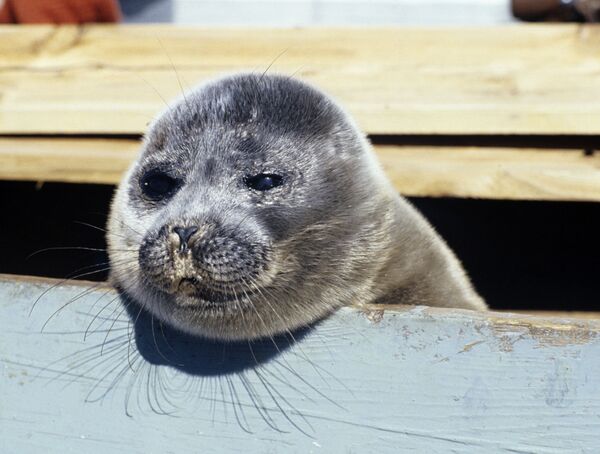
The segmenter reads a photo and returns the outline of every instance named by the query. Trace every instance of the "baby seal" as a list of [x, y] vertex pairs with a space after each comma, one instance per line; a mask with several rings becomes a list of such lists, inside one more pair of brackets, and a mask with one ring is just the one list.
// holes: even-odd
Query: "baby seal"
[[354, 303], [393, 303], [455, 307], [482, 310], [487, 306], [475, 292], [458, 260], [429, 224], [406, 200], [397, 194], [381, 170], [369, 143], [344, 111], [325, 94], [298, 80], [278, 75], [238, 74], [207, 83], [173, 103], [153, 122], [145, 138], [139, 158], [131, 166], [115, 194], [108, 225], [110, 279], [131, 301], [142, 306], [158, 319], [188, 333], [221, 340], [242, 340], [270, 336], [308, 325], [340, 307]]

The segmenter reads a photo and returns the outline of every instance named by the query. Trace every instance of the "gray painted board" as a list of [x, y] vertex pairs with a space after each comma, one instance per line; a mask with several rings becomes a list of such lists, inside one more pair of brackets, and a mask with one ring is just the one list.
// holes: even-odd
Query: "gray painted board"
[[[271, 341], [223, 346], [171, 333], [132, 311], [135, 328], [113, 289], [70, 284], [5, 276], [0, 278], [0, 453], [99, 453], [276, 452], [373, 453], [396, 452], [447, 453], [525, 453], [600, 452], [600, 321], [549, 319], [519, 315], [412, 307], [345, 308], [311, 330], [296, 334], [296, 342], [276, 339], [277, 349]], [[32, 305], [42, 295], [32, 312]]]

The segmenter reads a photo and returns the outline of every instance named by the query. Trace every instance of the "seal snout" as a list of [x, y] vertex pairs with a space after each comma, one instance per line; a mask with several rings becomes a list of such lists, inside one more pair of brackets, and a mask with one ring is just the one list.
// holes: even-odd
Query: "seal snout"
[[185, 253], [188, 249], [188, 243], [191, 237], [199, 230], [197, 226], [184, 227], [176, 226], [171, 229], [175, 232], [179, 238], [179, 245], [178, 249], [180, 253]]
[[188, 220], [177, 220], [162, 225], [159, 229], [148, 234], [140, 248], [138, 261], [148, 283], [159, 289], [176, 296], [184, 296], [212, 303], [220, 303], [250, 296], [259, 287], [269, 282], [273, 277], [271, 268], [272, 256], [270, 243], [257, 230], [237, 224], [233, 226], [216, 221]]

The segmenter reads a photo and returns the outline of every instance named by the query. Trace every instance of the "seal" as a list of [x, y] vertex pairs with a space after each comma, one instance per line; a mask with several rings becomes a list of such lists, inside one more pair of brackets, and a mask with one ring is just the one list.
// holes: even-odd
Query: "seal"
[[305, 83], [287, 76], [241, 73], [205, 83], [169, 106], [150, 126], [139, 155], [122, 180], [113, 201], [107, 229], [111, 281], [129, 301], [146, 309], [152, 316], [180, 330], [215, 340], [243, 340], [271, 336], [309, 325], [342, 306], [358, 303], [395, 303], [466, 308], [484, 310], [487, 306], [474, 290], [459, 261], [425, 219], [395, 191], [381, 169], [367, 140], [351, 119], [329, 96]]

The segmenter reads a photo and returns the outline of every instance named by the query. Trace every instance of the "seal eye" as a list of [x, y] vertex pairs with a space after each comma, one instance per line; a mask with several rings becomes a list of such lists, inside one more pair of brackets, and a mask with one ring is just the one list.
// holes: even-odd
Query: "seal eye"
[[248, 187], [255, 190], [260, 191], [267, 191], [279, 186], [283, 184], [283, 177], [279, 175], [273, 174], [265, 174], [261, 173], [261, 174], [256, 175], [245, 178], [245, 182]]
[[156, 201], [164, 199], [176, 191], [179, 185], [179, 181], [165, 173], [157, 170], [151, 170], [143, 175], [140, 181], [140, 185], [143, 193], [146, 197]]

